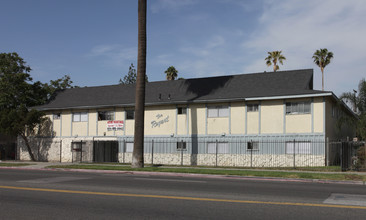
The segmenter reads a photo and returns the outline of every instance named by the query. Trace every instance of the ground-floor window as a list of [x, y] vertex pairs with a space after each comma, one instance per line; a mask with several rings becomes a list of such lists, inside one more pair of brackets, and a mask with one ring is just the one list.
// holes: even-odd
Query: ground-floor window
[[[215, 154], [216, 153], [222, 154], [229, 153], [229, 143], [227, 142], [210, 142], [208, 143], [207, 144], [207, 153]], [[217, 148], [217, 153], [216, 151]]]

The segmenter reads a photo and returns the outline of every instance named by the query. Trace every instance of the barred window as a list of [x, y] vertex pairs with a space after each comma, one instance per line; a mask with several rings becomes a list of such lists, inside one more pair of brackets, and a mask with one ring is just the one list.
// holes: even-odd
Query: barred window
[[177, 150], [179, 151], [186, 150], [186, 142], [177, 142]]
[[133, 142], [126, 142], [126, 146], [125, 151], [127, 153], [132, 153], [133, 152], [134, 144]]
[[259, 142], [255, 141], [257, 142], [247, 142], [247, 150], [250, 151], [258, 151], [259, 149]]

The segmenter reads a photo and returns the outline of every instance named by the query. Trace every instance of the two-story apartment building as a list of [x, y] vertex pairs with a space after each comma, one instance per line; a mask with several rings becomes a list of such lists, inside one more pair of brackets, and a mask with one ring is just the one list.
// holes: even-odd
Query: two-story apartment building
[[[268, 161], [270, 154], [284, 157], [283, 163], [275, 166], [286, 166], [285, 158], [289, 154], [300, 153], [316, 155], [311, 165], [317, 166], [325, 164], [325, 140], [353, 137], [355, 131], [345, 128], [340, 129], [335, 125], [340, 114], [353, 114], [332, 92], [313, 90], [313, 69], [234, 75], [170, 81], [146, 82], [145, 123], [145, 160], [149, 161], [154, 153], [154, 162], [163, 164], [210, 165], [217, 163], [218, 153], [220, 165], [237, 166], [247, 166], [246, 159], [248, 150], [260, 152], [257, 161]], [[43, 125], [37, 136], [31, 138], [34, 151], [42, 160], [67, 162], [76, 161], [93, 161], [130, 162], [133, 147], [134, 119], [135, 85], [111, 85], [68, 89], [59, 93], [53, 101], [36, 109], [45, 111], [48, 122]], [[29, 159], [24, 143], [18, 139], [21, 159]], [[267, 147], [274, 142], [282, 142], [278, 147]], [[235, 160], [229, 158], [236, 154]], [[239, 154], [243, 156], [241, 160]]]

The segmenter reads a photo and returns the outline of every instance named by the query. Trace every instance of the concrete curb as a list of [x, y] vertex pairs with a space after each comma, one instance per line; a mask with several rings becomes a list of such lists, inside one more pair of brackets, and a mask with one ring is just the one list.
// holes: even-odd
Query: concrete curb
[[10, 169], [27, 170], [50, 171], [65, 171], [69, 172], [92, 173], [118, 174], [142, 175], [159, 176], [184, 177], [198, 178], [219, 179], [247, 180], [258, 181], [263, 181], [286, 182], [312, 183], [331, 184], [356, 185], [366, 185], [365, 181], [341, 181], [333, 180], [311, 179], [299, 179], [291, 178], [269, 177], [259, 177], [243, 176], [227, 175], [205, 174], [184, 173], [166, 172], [157, 172], [135, 171], [129, 171], [107, 170], [80, 169], [55, 168], [48, 168], [26, 167], [0, 167], [0, 169]]

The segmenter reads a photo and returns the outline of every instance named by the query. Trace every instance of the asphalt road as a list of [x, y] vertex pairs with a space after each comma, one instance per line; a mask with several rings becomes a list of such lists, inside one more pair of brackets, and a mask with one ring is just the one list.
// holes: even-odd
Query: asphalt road
[[0, 169], [0, 219], [296, 219], [364, 219], [366, 215], [366, 186], [358, 185], [327, 184], [254, 180], [222, 179], [142, 175], [97, 173], [86, 173], [55, 171], [45, 171], [6, 169]]

